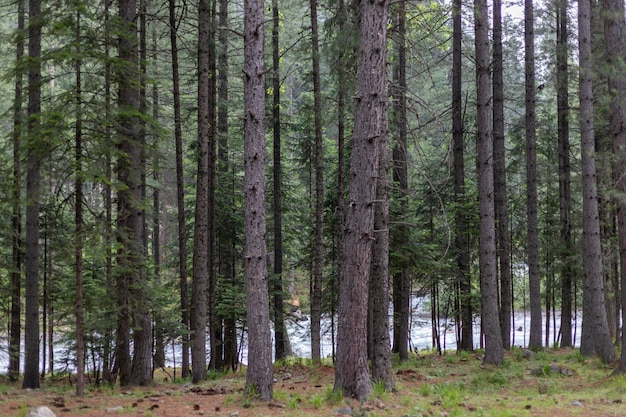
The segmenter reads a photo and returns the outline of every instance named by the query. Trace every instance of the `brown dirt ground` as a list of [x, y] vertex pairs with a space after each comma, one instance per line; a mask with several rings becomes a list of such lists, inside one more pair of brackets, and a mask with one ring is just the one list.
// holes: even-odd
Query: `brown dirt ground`
[[[444, 358], [435, 356], [429, 368], [448, 369], [438, 378], [424, 376], [419, 369], [400, 369], [396, 373], [397, 392], [386, 395], [383, 400], [374, 399], [363, 404], [345, 400], [340, 404], [330, 404], [324, 400], [334, 381], [334, 368], [326, 366], [316, 368], [300, 365], [276, 366], [274, 370], [274, 383], [275, 400], [269, 403], [251, 401], [244, 398], [245, 369], [199, 385], [170, 383], [164, 373], [156, 373], [154, 387], [114, 388], [88, 388], [83, 399], [75, 396], [67, 378], [53, 382], [45, 381], [41, 390], [27, 391], [17, 385], [0, 384], [3, 390], [0, 394], [0, 417], [24, 417], [29, 409], [44, 405], [48, 407], [59, 417], [109, 417], [116, 416], [151, 417], [190, 417], [194, 416], [247, 417], [336, 416], [339, 409], [350, 407], [358, 411], [353, 415], [382, 416], [438, 416], [447, 417], [450, 413], [434, 393], [425, 398], [420, 390], [421, 385], [449, 381], [470, 381], [476, 371], [479, 358], [471, 356], [465, 365], [461, 362], [451, 363]], [[452, 415], [494, 415], [493, 410], [505, 410], [511, 415], [564, 417], [571, 416], [626, 416], [626, 394], [617, 393], [605, 398], [590, 397], [586, 394], [582, 405], [572, 405], [577, 392], [588, 393], [596, 385], [599, 392], [606, 389], [607, 381], [590, 381], [581, 376], [572, 377], [548, 380], [547, 384], [560, 384], [559, 389], [547, 388], [550, 392], [542, 393], [544, 380], [532, 377], [524, 377], [519, 387], [513, 386], [496, 390], [491, 394], [463, 398], [460, 403], [462, 414], [457, 411]], [[537, 394], [524, 397], [515, 391], [529, 388]], [[426, 407], [416, 412], [415, 405], [416, 400], [425, 400]], [[322, 399], [316, 405], [312, 398]]]

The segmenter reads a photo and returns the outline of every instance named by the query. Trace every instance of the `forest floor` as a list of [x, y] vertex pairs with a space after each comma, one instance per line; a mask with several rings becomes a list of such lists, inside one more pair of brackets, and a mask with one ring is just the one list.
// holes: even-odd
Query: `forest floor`
[[244, 397], [245, 369], [217, 376], [199, 385], [192, 385], [185, 381], [171, 382], [165, 373], [156, 373], [154, 386], [128, 389], [87, 387], [84, 398], [76, 397], [67, 377], [53, 381], [49, 378], [43, 382], [41, 390], [29, 391], [21, 389], [19, 384], [0, 383], [0, 417], [24, 417], [30, 409], [46, 405], [59, 417], [109, 417], [113, 416], [170, 417], [214, 416], [218, 417], [357, 416], [365, 417], [388, 416], [408, 417], [429, 416], [516, 416], [626, 416], [626, 377], [610, 377], [612, 368], [601, 364], [597, 359], [581, 357], [574, 349], [548, 350], [531, 354], [516, 348], [506, 354], [505, 363], [500, 367], [482, 367], [480, 353], [449, 353], [441, 356], [431, 352], [421, 352], [402, 364], [395, 364], [394, 371], [397, 390], [391, 393], [384, 391], [379, 383], [375, 385], [369, 400], [362, 403], [342, 398], [333, 392], [334, 370], [331, 366], [312, 367], [305, 360], [293, 359], [275, 366], [274, 400], [268, 404]]

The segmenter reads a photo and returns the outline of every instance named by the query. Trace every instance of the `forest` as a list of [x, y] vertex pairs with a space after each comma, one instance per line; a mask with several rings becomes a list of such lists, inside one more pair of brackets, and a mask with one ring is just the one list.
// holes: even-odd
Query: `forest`
[[[457, 352], [481, 351], [484, 366], [501, 366], [506, 352], [519, 345], [534, 352], [553, 347], [576, 347], [582, 356], [596, 357], [615, 374], [626, 374], [626, 353], [621, 326], [626, 314], [626, 184], [626, 25], [623, 0], [468, 1], [354, 0], [7, 0], [0, 8], [0, 95], [0, 150], [6, 163], [0, 166], [0, 329], [0, 356], [5, 358], [7, 377], [32, 390], [53, 373], [75, 372], [76, 395], [82, 396], [87, 383], [145, 387], [154, 383], [154, 371], [165, 368], [167, 351], [177, 352], [181, 376], [197, 385], [214, 373], [246, 369], [245, 392], [270, 402], [273, 395], [273, 364], [293, 355], [286, 324], [299, 309], [310, 319], [311, 362], [334, 364], [334, 389], [349, 398], [366, 399], [377, 386], [395, 390], [392, 360], [407, 361], [416, 352], [409, 333], [415, 297], [426, 300], [432, 322], [431, 350], [443, 354], [440, 320], [451, 324]], [[529, 339], [514, 339], [517, 311], [530, 315]], [[332, 337], [332, 353], [321, 352], [321, 337]]]

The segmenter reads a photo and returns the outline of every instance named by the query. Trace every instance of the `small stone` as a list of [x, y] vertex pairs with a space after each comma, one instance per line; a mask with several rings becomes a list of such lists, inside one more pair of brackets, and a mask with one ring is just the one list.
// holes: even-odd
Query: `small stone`
[[120, 406], [116, 406], [114, 407], [106, 408], [106, 412], [109, 413], [115, 413], [124, 409], [124, 407]]
[[231, 411], [230, 417], [237, 417], [239, 416], [239, 412], [237, 411], [233, 411], [232, 413]]
[[334, 412], [335, 415], [352, 415], [353, 410], [349, 407], [345, 407], [345, 408], [336, 409]]
[[44, 406], [41, 406], [31, 410], [30, 411], [26, 416], [27, 417], [56, 417], [56, 416], [49, 408]]
[[575, 407], [584, 407], [584, 403], [578, 400], [575, 400], [571, 402], [571, 405]]

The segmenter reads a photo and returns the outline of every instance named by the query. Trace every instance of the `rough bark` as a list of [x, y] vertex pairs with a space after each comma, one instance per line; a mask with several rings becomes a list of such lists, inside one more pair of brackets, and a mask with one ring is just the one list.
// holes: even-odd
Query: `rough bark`
[[568, 56], [568, 23], [567, 0], [557, 0], [557, 44], [556, 48], [557, 72], [557, 108], [559, 171], [559, 198], [560, 234], [562, 244], [561, 265], [561, 347], [567, 347], [572, 346], [572, 291], [573, 271], [571, 259], [573, 252], [571, 213], [571, 193], [570, 180], [571, 174], [569, 132]]
[[248, 395], [255, 393], [264, 402], [272, 399], [273, 370], [272, 366], [267, 267], [266, 262], [267, 251], [266, 247], [265, 186], [264, 100], [265, 96], [264, 35], [264, 0], [246, 0], [244, 8], [244, 203], [244, 222], [245, 244], [244, 253], [247, 303], [248, 344], [248, 364], [245, 390]]
[[181, 320], [184, 331], [182, 336], [182, 377], [186, 378], [190, 375], [189, 352], [189, 337], [186, 332], [189, 328], [189, 305], [187, 267], [187, 237], [184, 198], [184, 185], [183, 149], [182, 138], [181, 115], [180, 84], [177, 35], [176, 7], [175, 0], [169, 0], [170, 45], [172, 68], [172, 86], [174, 122], [176, 172], [177, 212], [178, 236], [178, 267], [181, 314]]
[[191, 294], [190, 317], [192, 369], [192, 382], [198, 383], [206, 379], [207, 366], [206, 359], [207, 291], [209, 270], [208, 266], [209, 258], [209, 143], [210, 137], [209, 91], [210, 61], [209, 63], [210, 11], [209, 0], [200, 0], [198, 7], [198, 143], [199, 152], [196, 185], [196, 199], [194, 233], [193, 268]]
[[[610, 102], [610, 130], [613, 147], [613, 164], [614, 188], [621, 197], [616, 199], [618, 226], [619, 256], [622, 267], [620, 271], [622, 306], [626, 305], [626, 251], [626, 201], [622, 198], [626, 190], [626, 70], [626, 22], [624, 16], [625, 11], [623, 1], [617, 0], [602, 0], [602, 5], [605, 46], [605, 67], [599, 70], [606, 71], [608, 83]], [[621, 333], [622, 350], [618, 364], [613, 374], [626, 374], [626, 347], [626, 332]], [[622, 323], [626, 322], [626, 312], [622, 310]]]
[[389, 1], [361, 2], [361, 36], [358, 54], [358, 68], [355, 101], [355, 122], [353, 151], [351, 161], [350, 182], [344, 244], [344, 262], [341, 272], [337, 356], [335, 378], [335, 390], [342, 390], [344, 396], [349, 398], [366, 399], [372, 388], [367, 361], [367, 348], [364, 336], [367, 330], [368, 282], [370, 273], [372, 242], [375, 238], [374, 225], [374, 214], [380, 153], [379, 141], [387, 134], [387, 119], [386, 114], [388, 106], [386, 65], [387, 57], [387, 20], [389, 9]]
[[42, 28], [40, 0], [29, 0], [28, 49], [28, 135], [26, 151], [26, 229], [24, 262], [25, 266], [25, 348], [23, 388], [39, 388], [39, 278], [39, 267], [38, 263], [39, 247], [39, 207], [41, 174], [40, 169], [41, 151], [42, 143], [40, 143], [38, 118], [41, 112], [41, 34]]
[[[21, 150], [23, 115], [23, 71], [17, 71], [15, 78], [15, 90], [13, 114], [13, 158], [12, 221], [12, 266], [10, 282], [11, 305], [9, 337], [9, 358], [8, 375], [13, 382], [19, 377], [20, 369], [21, 312], [21, 290], [22, 286], [21, 277], [22, 261], [23, 257], [22, 244], [21, 179]], [[23, 59], [25, 43], [23, 32], [25, 28], [25, 21], [24, 0], [19, 0], [17, 4], [17, 25], [18, 35], [16, 39], [16, 64], [21, 64]]]
[[525, 28], [524, 32], [525, 54], [525, 118], [526, 162], [527, 243], [528, 263], [530, 310], [531, 320], [530, 324], [529, 347], [534, 349], [542, 347], [541, 279], [539, 267], [539, 245], [537, 181], [536, 120], [534, 37], [534, 9], [532, 0], [525, 0], [524, 15]]
[[[408, 214], [408, 168], [407, 145], [406, 94], [407, 87], [406, 72], [406, 19], [405, 2], [401, 1], [396, 4], [394, 14], [397, 24], [397, 32], [393, 44], [396, 57], [393, 68], [393, 83], [392, 87], [393, 105], [392, 121], [395, 134], [395, 140], [393, 150], [393, 179], [397, 189], [397, 197], [400, 201], [399, 213], [395, 213], [394, 220], [401, 222], [403, 217]], [[409, 308], [410, 274], [407, 266], [403, 265], [393, 276], [393, 309], [394, 313], [393, 340], [393, 351], [398, 353], [400, 360], [408, 360], [409, 328]], [[409, 241], [409, 229], [401, 224], [391, 238], [391, 243], [397, 250]]]
[[482, 326], [485, 336], [485, 354], [483, 364], [498, 365], [503, 362], [503, 348], [498, 313], [498, 295], [496, 253], [496, 243], [494, 207], [493, 146], [493, 126], [492, 122], [490, 66], [487, 5], [485, 0], [474, 0], [475, 22], [475, 35], [477, 98], [477, 153], [479, 208], [479, 250]]
[[454, 197], [456, 206], [455, 215], [455, 242], [458, 271], [458, 316], [460, 324], [459, 350], [473, 351], [473, 336], [471, 292], [471, 280], [469, 268], [469, 249], [467, 237], [467, 219], [465, 213], [466, 200], [465, 195], [464, 136], [462, 105], [462, 29], [461, 0], [454, 0], [453, 5], [453, 41], [452, 108], [453, 118], [452, 122], [454, 182]]
[[583, 195], [583, 319], [581, 333], [581, 345], [580, 350], [583, 355], [597, 354], [603, 362], [610, 363], [616, 359], [616, 353], [611, 341], [606, 315], [602, 271], [602, 259], [597, 194], [597, 183], [595, 163], [595, 158], [592, 67], [591, 40], [591, 5], [589, 0], [578, 0], [579, 56], [579, 94], [580, 108], [579, 112], [581, 139]]
[[315, 227], [313, 249], [313, 263], [311, 305], [311, 336], [312, 364], [317, 365], [321, 364], [320, 351], [320, 330], [322, 303], [323, 253], [324, 255], [323, 238], [324, 189], [323, 168], [322, 105], [320, 70], [320, 63], [317, 16], [317, 0], [310, 0], [311, 14], [311, 31], [314, 107], [315, 162]]
[[[274, 332], [275, 344], [275, 360], [285, 359], [285, 339], [286, 335], [284, 331], [283, 290], [282, 278], [283, 266], [282, 217], [282, 169], [281, 146], [280, 83], [279, 65], [280, 61], [279, 40], [279, 17], [278, 0], [272, 0], [272, 15], [273, 19], [272, 34], [272, 67], [273, 103], [272, 107], [273, 125], [273, 203], [274, 223], [273, 228], [274, 234], [273, 295]], [[312, 330], [312, 335], [316, 334]]]
[[505, 136], [504, 103], [503, 61], [502, 50], [502, 17], [501, 13], [502, 5], [501, 0], [493, 0], [493, 36], [494, 40], [493, 51], [493, 103], [494, 143], [494, 200], [496, 220], [497, 246], [497, 254], [499, 270], [500, 288], [500, 304], [499, 317], [504, 350], [508, 350], [511, 346], [511, 329], [512, 307], [510, 247], [509, 230], [509, 220], [507, 198]]

